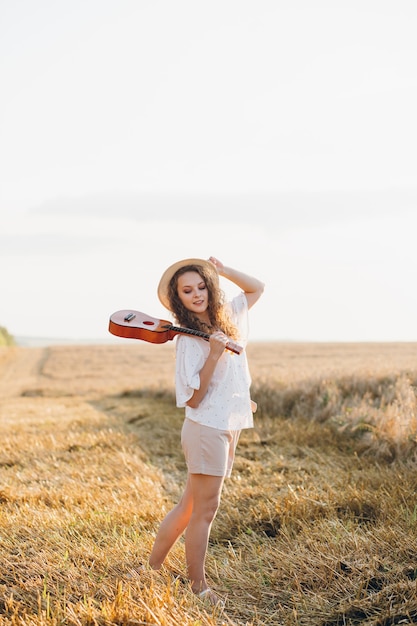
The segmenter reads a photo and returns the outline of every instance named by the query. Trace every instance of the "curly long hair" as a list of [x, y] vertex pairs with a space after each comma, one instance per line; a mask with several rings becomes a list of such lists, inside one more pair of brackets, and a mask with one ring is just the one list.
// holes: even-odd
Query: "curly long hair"
[[[238, 335], [238, 331], [236, 327], [232, 322], [225, 309], [225, 297], [216, 280], [214, 280], [212, 272], [206, 270], [203, 266], [193, 264], [182, 267], [173, 275], [168, 286], [168, 297], [171, 311], [175, 317], [178, 324], [184, 327], [210, 334], [216, 330], [220, 330], [232, 339], [237, 339]], [[208, 293], [208, 313], [210, 324], [204, 323], [194, 314], [187, 309], [182, 303], [178, 295], [178, 280], [181, 275], [190, 271], [198, 273], [205, 283]]]

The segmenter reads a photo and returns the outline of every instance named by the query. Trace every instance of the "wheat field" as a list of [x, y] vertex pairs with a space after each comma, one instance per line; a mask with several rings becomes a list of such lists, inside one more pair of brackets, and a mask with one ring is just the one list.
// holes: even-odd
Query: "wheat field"
[[133, 626], [286, 625], [320, 626], [416, 624], [417, 620], [417, 400], [417, 344], [337, 344], [253, 343], [248, 346], [254, 398], [258, 403], [255, 429], [242, 433], [232, 478], [226, 482], [221, 506], [212, 530], [207, 563], [208, 576], [214, 589], [226, 600], [224, 608], [211, 608], [196, 598], [187, 587], [182, 539], [174, 548], [163, 570], [151, 573], [145, 564], [160, 520], [180, 496], [186, 474], [179, 441], [183, 412], [175, 407], [173, 391], [174, 344], [154, 345], [124, 339], [111, 345], [0, 348], [0, 418], [2, 441], [0, 456], [0, 624], [21, 626], [64, 625]]

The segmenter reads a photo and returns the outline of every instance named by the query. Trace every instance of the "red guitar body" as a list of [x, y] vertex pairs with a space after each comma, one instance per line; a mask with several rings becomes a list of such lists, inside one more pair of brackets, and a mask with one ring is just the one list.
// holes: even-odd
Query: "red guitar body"
[[[206, 340], [209, 340], [209, 335], [195, 330], [173, 326], [169, 321], [155, 318], [138, 311], [132, 310], [120, 310], [111, 315], [109, 323], [109, 332], [114, 335], [126, 338], [131, 338], [144, 340], [148, 342], [159, 344], [172, 340], [177, 334], [186, 334], [200, 337]], [[226, 346], [229, 351], [239, 354], [242, 352], [243, 348], [230, 341]]]
[[109, 329], [110, 333], [121, 337], [139, 339], [154, 343], [164, 343], [174, 338], [176, 334], [170, 330], [171, 326], [171, 322], [154, 318], [138, 311], [126, 310], [120, 310], [111, 315], [109, 325]]

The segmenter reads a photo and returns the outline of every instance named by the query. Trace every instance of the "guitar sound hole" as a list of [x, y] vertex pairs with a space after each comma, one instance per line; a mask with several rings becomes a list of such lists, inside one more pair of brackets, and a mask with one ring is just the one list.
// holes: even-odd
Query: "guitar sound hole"
[[146, 320], [144, 321], [143, 322], [144, 325], [150, 325], [148, 326], [154, 325], [154, 322]]

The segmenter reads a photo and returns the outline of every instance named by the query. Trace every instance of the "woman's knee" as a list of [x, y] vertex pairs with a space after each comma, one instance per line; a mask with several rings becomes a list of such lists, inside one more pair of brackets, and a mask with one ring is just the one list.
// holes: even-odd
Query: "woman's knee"
[[187, 497], [183, 495], [176, 506], [178, 511], [181, 515], [182, 516], [190, 516], [192, 512], [193, 508], [193, 502], [192, 498]]
[[217, 494], [209, 496], [205, 499], [200, 500], [195, 506], [193, 512], [197, 516], [209, 522], [213, 521], [217, 513], [220, 503], [220, 496]]
[[223, 482], [223, 478], [205, 475], [192, 475], [191, 481], [193, 496], [193, 514], [208, 521], [212, 521], [216, 514], [220, 504], [221, 494]]

